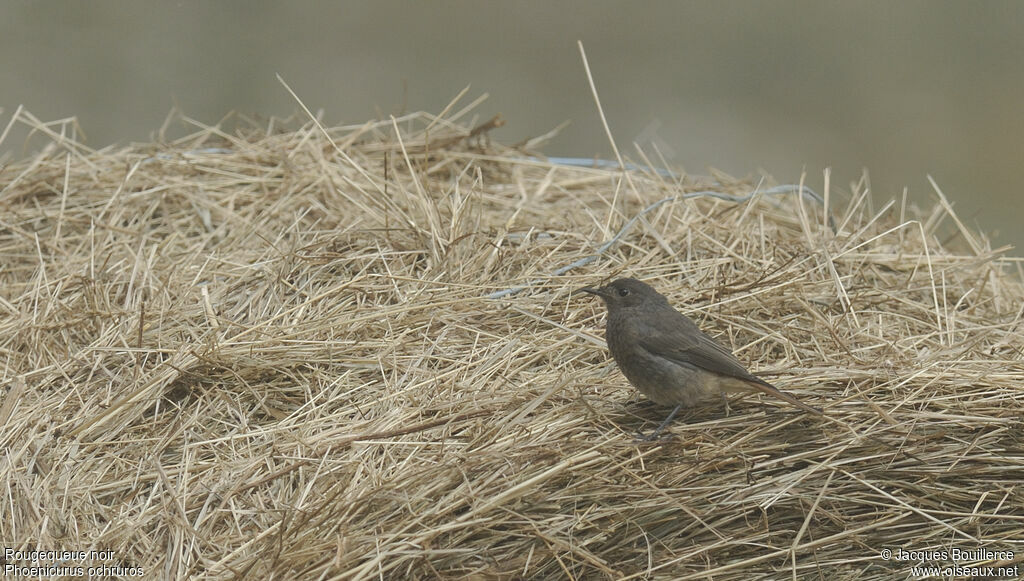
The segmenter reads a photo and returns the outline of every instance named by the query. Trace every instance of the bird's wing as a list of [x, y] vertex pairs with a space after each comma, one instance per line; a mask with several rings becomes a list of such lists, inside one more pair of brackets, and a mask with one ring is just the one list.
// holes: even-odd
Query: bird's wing
[[653, 354], [681, 364], [695, 366], [719, 374], [757, 382], [762, 382], [747, 371], [731, 352], [704, 333], [689, 319], [680, 313], [673, 311], [671, 315], [662, 316], [645, 321], [651, 325], [651, 331], [640, 335], [640, 345], [646, 350]]

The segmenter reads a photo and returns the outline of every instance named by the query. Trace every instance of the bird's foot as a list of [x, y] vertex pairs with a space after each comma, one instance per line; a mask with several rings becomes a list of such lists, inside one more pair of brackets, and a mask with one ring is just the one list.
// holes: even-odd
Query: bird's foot
[[645, 436], [641, 433], [640, 441], [649, 442], [657, 440], [659, 436], [681, 409], [682, 405], [677, 405], [661, 424], [656, 428], [652, 434]]

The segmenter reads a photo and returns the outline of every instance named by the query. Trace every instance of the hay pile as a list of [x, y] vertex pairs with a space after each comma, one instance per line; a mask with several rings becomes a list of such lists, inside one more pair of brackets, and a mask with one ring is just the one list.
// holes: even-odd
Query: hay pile
[[[845, 196], [824, 192], [837, 231], [829, 228], [824, 207], [793, 195], [757, 196], [741, 204], [708, 196], [669, 200], [644, 214], [595, 260], [556, 276], [556, 270], [592, 254], [645, 208], [664, 198], [700, 190], [746, 196], [758, 185], [738, 180], [559, 166], [471, 134], [465, 110], [441, 118], [421, 113], [361, 126], [323, 129], [315, 122], [227, 133], [212, 127], [170, 142], [96, 152], [20, 110], [14, 118], [52, 140], [39, 154], [0, 169], [0, 313], [2, 541], [11, 549], [111, 550], [110, 558], [64, 564], [138, 567], [151, 577], [351, 579], [623, 579], [887, 579], [910, 576], [912, 565], [1012, 565], [1024, 560], [1024, 330], [1020, 265], [962, 226], [944, 199], [926, 213], [896, 203], [873, 212], [863, 183]], [[638, 446], [634, 433], [653, 428], [667, 410], [641, 403], [606, 355], [601, 302], [570, 291], [622, 275], [642, 277], [728, 346], [754, 371], [849, 426], [844, 428], [755, 395], [692, 411], [670, 426], [671, 439]], [[977, 550], [1011, 551], [966, 559], [916, 554], [881, 558], [882, 551]]]

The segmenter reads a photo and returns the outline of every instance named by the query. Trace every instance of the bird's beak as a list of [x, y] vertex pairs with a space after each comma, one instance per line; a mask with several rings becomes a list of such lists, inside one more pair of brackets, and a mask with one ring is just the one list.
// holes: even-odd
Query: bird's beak
[[585, 287], [576, 291], [574, 294], [585, 293], [596, 295], [603, 298], [604, 294], [604, 288], [599, 288]]

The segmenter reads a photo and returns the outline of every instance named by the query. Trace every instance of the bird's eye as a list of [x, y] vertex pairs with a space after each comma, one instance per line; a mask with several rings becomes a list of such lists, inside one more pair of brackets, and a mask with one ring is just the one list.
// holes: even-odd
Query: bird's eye
[[620, 297], [624, 297], [630, 294], [630, 292], [628, 288], [621, 288], [617, 290]]

